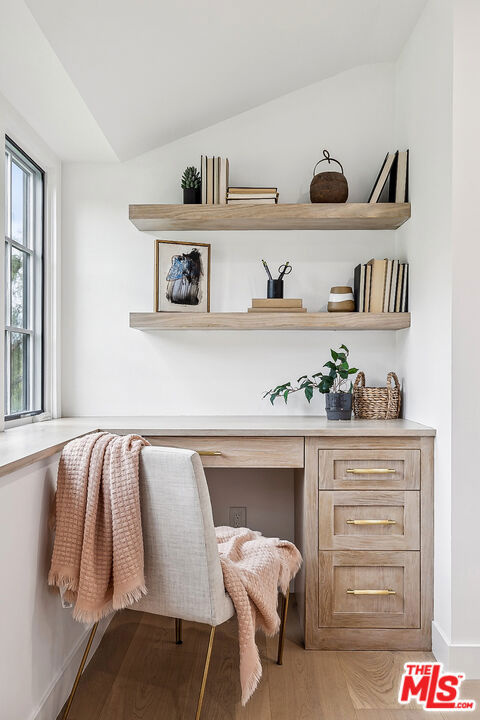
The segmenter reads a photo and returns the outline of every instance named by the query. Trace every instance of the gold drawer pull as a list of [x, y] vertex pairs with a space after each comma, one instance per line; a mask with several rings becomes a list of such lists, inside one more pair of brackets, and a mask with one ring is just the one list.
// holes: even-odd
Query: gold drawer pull
[[220, 456], [224, 454], [220, 451], [198, 450], [197, 453], [201, 456]]
[[396, 469], [382, 468], [354, 468], [352, 469], [347, 469], [346, 471], [347, 473], [356, 474], [391, 474], [396, 472]]
[[381, 589], [375, 590], [363, 589], [355, 590], [351, 589], [347, 589], [347, 594], [358, 595], [394, 595], [397, 593], [392, 589]]
[[396, 524], [396, 521], [389, 519], [357, 519], [353, 520], [349, 518], [346, 522], [347, 524], [356, 525], [392, 525]]

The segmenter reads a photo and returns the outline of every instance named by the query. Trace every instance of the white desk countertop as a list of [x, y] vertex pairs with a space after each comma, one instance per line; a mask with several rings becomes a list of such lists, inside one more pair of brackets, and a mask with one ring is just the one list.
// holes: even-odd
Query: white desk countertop
[[323, 416], [121, 416], [111, 417], [90, 417], [66, 418], [34, 423], [10, 429], [0, 434], [0, 476], [14, 471], [59, 452], [66, 443], [79, 436], [97, 430], [105, 430], [122, 434], [133, 432], [143, 435], [174, 436], [265, 436], [318, 436], [354, 437], [435, 436], [435, 429], [405, 419], [391, 420], [373, 420], [329, 421]]

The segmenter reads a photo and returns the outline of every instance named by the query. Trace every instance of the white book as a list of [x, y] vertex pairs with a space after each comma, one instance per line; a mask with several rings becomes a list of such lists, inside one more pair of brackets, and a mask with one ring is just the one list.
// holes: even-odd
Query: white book
[[407, 186], [408, 164], [408, 150], [398, 152], [396, 177], [395, 198], [395, 203], [402, 203], [406, 202], [407, 196]]
[[407, 263], [404, 266], [403, 280], [402, 289], [401, 308], [401, 312], [406, 312], [408, 304], [408, 271], [409, 267]]
[[207, 204], [207, 160], [206, 156], [202, 155], [201, 158], [201, 200], [202, 204]]
[[389, 305], [388, 312], [395, 312], [395, 304], [398, 276], [399, 260], [393, 260], [392, 267], [391, 283], [390, 290]]
[[391, 171], [396, 155], [396, 153], [388, 153], [385, 158], [384, 162], [378, 175], [368, 201], [370, 203], [377, 203]]
[[384, 313], [389, 311], [390, 292], [392, 275], [392, 260], [387, 260], [385, 285], [383, 305], [383, 311]]
[[244, 200], [267, 199], [275, 199], [278, 197], [278, 193], [269, 193], [247, 194], [242, 194], [236, 193], [238, 194], [227, 193], [227, 199], [238, 200]]
[[229, 163], [228, 158], [220, 158], [219, 185], [219, 204], [226, 204], [227, 200], [227, 191], [229, 180]]
[[219, 204], [219, 182], [220, 170], [219, 172], [221, 158], [217, 157], [214, 157], [214, 195], [213, 204]]

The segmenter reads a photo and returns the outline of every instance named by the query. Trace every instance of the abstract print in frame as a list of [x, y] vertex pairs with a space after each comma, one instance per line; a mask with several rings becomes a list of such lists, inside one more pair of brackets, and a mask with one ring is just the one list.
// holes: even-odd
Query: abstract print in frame
[[155, 311], [182, 312], [210, 312], [210, 244], [161, 240], [155, 240]]

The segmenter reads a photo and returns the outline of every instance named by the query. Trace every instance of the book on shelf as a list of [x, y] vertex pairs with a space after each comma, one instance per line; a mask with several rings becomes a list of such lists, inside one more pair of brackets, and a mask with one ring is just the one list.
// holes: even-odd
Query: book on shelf
[[278, 188], [267, 187], [263, 188], [259, 187], [237, 187], [233, 186], [228, 188], [228, 194], [239, 194], [246, 195], [267, 193], [273, 195], [278, 195]]
[[399, 272], [396, 293], [395, 308], [395, 312], [400, 312], [401, 308], [401, 300], [403, 284], [404, 270], [404, 264], [399, 264]]
[[[386, 202], [399, 203], [407, 202], [408, 196], [408, 170], [409, 150], [387, 153], [379, 172], [369, 197], [368, 203], [377, 203], [381, 201], [381, 198], [386, 197]], [[388, 182], [388, 192], [387, 189], [387, 180]]]
[[375, 313], [382, 313], [385, 289], [386, 273], [386, 268], [387, 260], [382, 260], [372, 259], [367, 264], [372, 266], [370, 296], [370, 312]]
[[409, 150], [404, 151], [397, 151], [395, 161], [391, 173], [389, 189], [389, 202], [393, 202], [402, 203], [407, 202], [408, 196], [408, 166]]
[[395, 304], [397, 285], [398, 278], [399, 260], [393, 260], [392, 265], [392, 270], [390, 291], [389, 298], [389, 303], [388, 312], [395, 312]]
[[256, 313], [269, 312], [290, 312], [301, 313], [306, 312], [306, 308], [302, 308], [302, 299], [298, 298], [252, 298], [252, 307], [248, 308], [248, 312], [258, 312]]
[[386, 260], [387, 266], [386, 264], [385, 286], [383, 300], [383, 305], [382, 312], [388, 312], [389, 310], [390, 290], [391, 284], [392, 270], [393, 260]]
[[370, 312], [370, 299], [371, 281], [372, 267], [369, 263], [365, 267], [365, 287], [364, 312]]
[[277, 188], [243, 187], [228, 187], [227, 194], [227, 204], [247, 204], [251, 203], [256, 204], [276, 204], [278, 201], [278, 195]]
[[248, 308], [248, 313], [303, 313], [307, 312], [307, 309], [302, 307], [252, 307]]
[[274, 199], [274, 200], [278, 197], [278, 193], [266, 193], [250, 194], [244, 193], [246, 194], [241, 194], [227, 193], [227, 200], [239, 201], [240, 200], [247, 200], [270, 199]]
[[357, 312], [364, 312], [365, 292], [365, 265], [360, 264], [355, 267], [354, 273], [354, 296], [355, 308]]
[[281, 308], [285, 309], [296, 308], [302, 308], [302, 299], [298, 298], [252, 298], [252, 308]]
[[408, 312], [408, 264], [392, 259], [372, 259], [368, 263], [357, 265], [354, 271], [354, 293], [356, 312], [382, 313], [393, 312]]
[[227, 158], [217, 157], [209, 157], [201, 155], [201, 162], [202, 198], [202, 204], [226, 204], [226, 199], [229, 176], [229, 162]]
[[227, 205], [246, 205], [265, 204], [269, 204], [273, 205], [278, 203], [276, 198], [267, 199], [263, 198], [255, 199], [240, 199], [240, 197], [237, 199], [227, 199]]
[[377, 203], [385, 186], [397, 154], [388, 152], [378, 174], [367, 203]]

